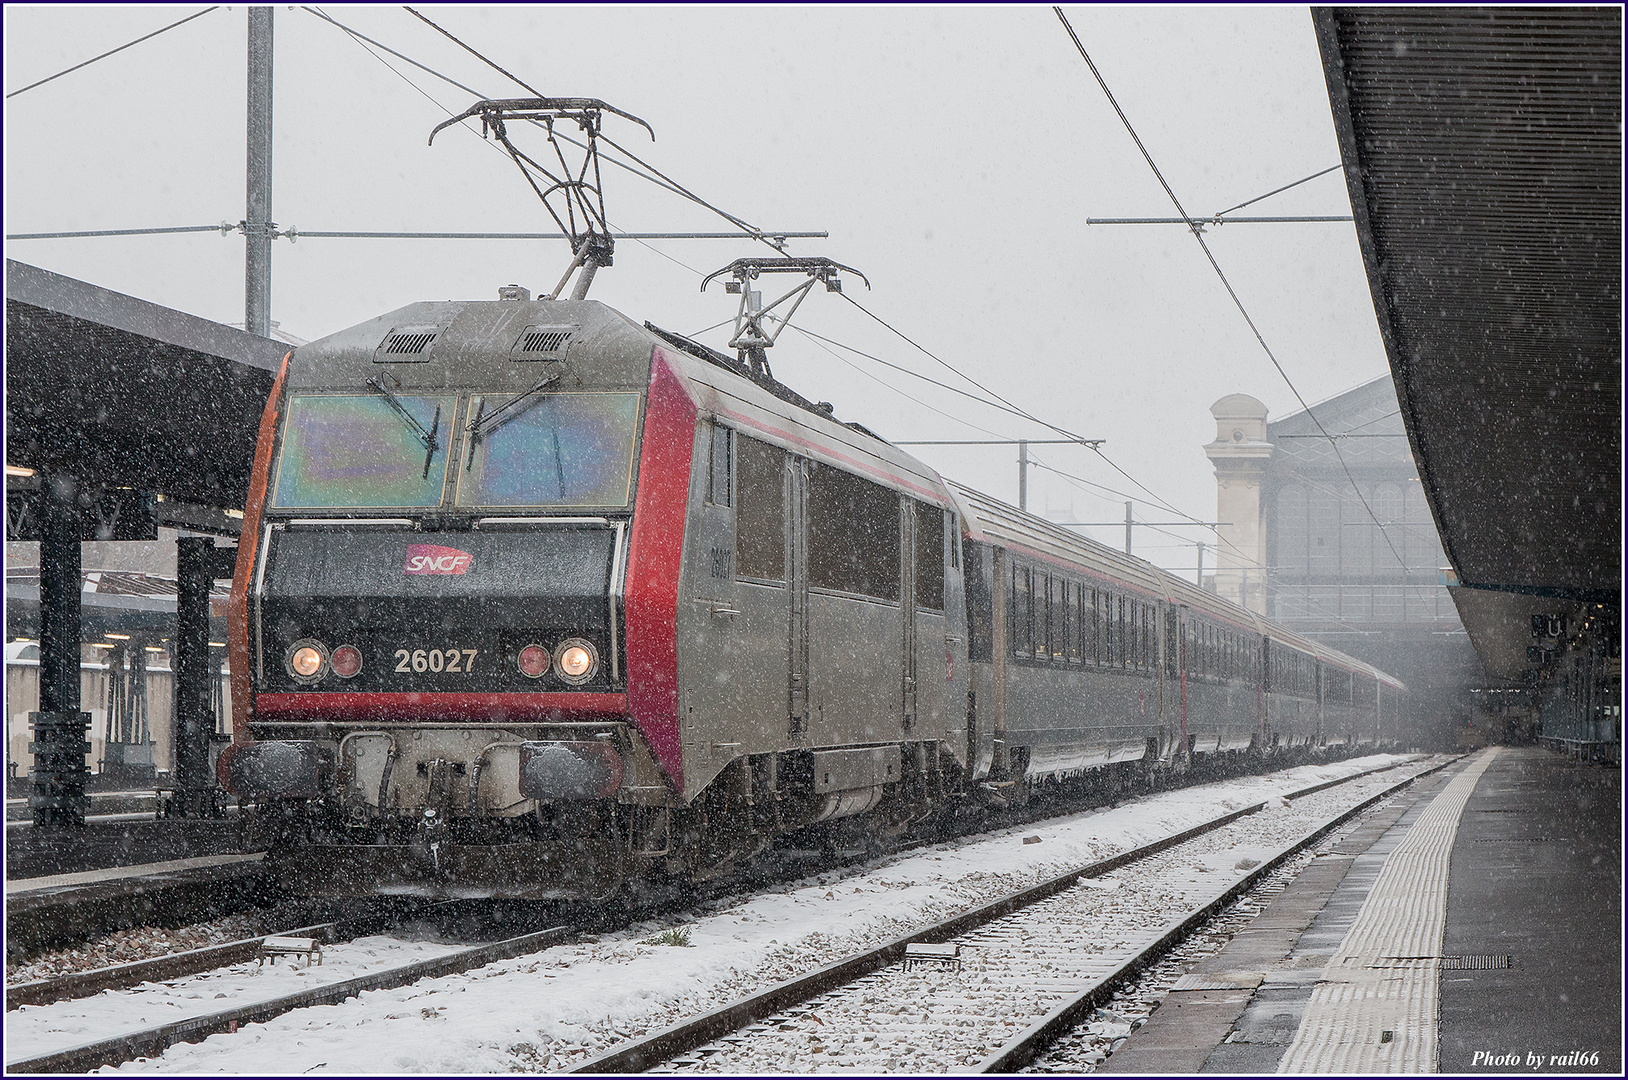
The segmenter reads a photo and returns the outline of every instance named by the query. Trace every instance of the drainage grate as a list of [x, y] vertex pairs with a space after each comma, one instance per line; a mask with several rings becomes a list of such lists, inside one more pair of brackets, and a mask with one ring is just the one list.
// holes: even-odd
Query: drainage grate
[[1476, 843], [1547, 843], [1564, 841], [1569, 838], [1531, 837], [1497, 837], [1493, 838], [1477, 838], [1470, 841]]
[[1435, 957], [1422, 956], [1410, 957], [1374, 957], [1368, 967], [1382, 969], [1408, 966], [1431, 960], [1438, 960], [1441, 970], [1478, 970], [1509, 969], [1513, 967], [1513, 957], [1508, 955], [1459, 955]]

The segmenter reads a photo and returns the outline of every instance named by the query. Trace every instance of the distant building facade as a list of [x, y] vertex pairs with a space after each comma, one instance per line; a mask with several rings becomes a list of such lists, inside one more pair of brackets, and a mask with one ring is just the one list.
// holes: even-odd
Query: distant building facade
[[1448, 565], [1417, 472], [1389, 375], [1270, 423], [1264, 404], [1244, 394], [1228, 395], [1213, 406], [1218, 439], [1205, 447], [1218, 475], [1219, 550], [1211, 588], [1280, 624], [1395, 674], [1410, 686], [1410, 708], [1422, 742], [1446, 744], [1469, 712], [1469, 688], [1485, 683], [1481, 665], [1465, 633], [1440, 570]]

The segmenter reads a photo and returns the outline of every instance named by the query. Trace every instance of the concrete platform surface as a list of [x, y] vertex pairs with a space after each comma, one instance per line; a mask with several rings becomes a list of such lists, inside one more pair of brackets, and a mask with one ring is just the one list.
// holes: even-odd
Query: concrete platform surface
[[1489, 748], [1428, 779], [1319, 849], [1318, 857], [1221, 951], [1201, 962], [1097, 1072], [1161, 1074], [1311, 1072], [1622, 1073], [1622, 894], [1621, 773], [1617, 769], [1576, 762], [1542, 748]]

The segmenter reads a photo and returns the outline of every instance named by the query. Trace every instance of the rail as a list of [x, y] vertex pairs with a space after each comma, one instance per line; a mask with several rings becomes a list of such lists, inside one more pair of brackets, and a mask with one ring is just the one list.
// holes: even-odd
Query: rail
[[509, 939], [311, 989], [265, 1001], [249, 1003], [220, 1012], [193, 1017], [29, 1059], [4, 1063], [7, 1073], [80, 1073], [145, 1057], [156, 1056], [175, 1043], [198, 1041], [214, 1034], [235, 1031], [241, 1024], [263, 1022], [295, 1009], [335, 1004], [368, 990], [392, 989], [425, 979], [461, 973], [494, 962], [534, 952], [559, 944], [577, 931], [575, 927], [561, 926]]
[[[1097, 877], [1196, 838], [1265, 808], [1270, 800], [1263, 800], [1164, 838], [1069, 871], [966, 912], [896, 938], [880, 946], [849, 956], [808, 974], [775, 985], [582, 1062], [567, 1070], [574, 1073], [619, 1073], [643, 1071], [658, 1063], [695, 1049], [743, 1027], [853, 981], [873, 971], [903, 959], [910, 945], [941, 943], [1061, 892], [1085, 878]], [[1410, 763], [1401, 761], [1296, 791], [1284, 797], [1294, 799]], [[1318, 836], [1351, 815], [1451, 761], [1394, 785], [1343, 817], [1320, 828]]]

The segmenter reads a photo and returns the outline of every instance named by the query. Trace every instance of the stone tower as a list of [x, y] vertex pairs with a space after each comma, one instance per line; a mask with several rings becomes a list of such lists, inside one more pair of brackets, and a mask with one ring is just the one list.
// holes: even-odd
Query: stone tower
[[1217, 439], [1203, 448], [1215, 467], [1218, 484], [1218, 536], [1215, 587], [1219, 595], [1260, 614], [1266, 614], [1266, 556], [1261, 493], [1263, 477], [1274, 446], [1267, 438], [1267, 408], [1263, 403], [1243, 393], [1222, 397], [1210, 407], [1217, 422]]

